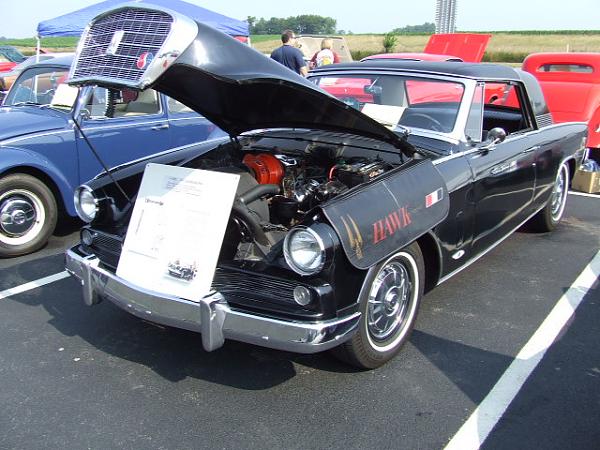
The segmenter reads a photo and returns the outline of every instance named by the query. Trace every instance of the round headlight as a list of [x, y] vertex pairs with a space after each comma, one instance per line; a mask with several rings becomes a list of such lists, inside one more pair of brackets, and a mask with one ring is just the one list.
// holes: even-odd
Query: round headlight
[[97, 214], [98, 210], [98, 201], [94, 195], [92, 190], [87, 186], [84, 185], [77, 188], [74, 195], [74, 200], [77, 213], [82, 220], [89, 223], [93, 221]]
[[289, 266], [296, 272], [302, 275], [311, 275], [317, 273], [323, 268], [325, 261], [325, 246], [321, 237], [313, 230], [310, 228], [299, 227], [292, 230], [286, 237], [284, 243], [284, 256]]

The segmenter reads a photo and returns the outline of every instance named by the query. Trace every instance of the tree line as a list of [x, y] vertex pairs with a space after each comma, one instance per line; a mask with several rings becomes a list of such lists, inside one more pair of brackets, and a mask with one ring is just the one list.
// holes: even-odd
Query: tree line
[[[252, 16], [248, 16], [246, 20], [249, 25], [251, 35], [275, 35], [280, 34], [283, 30], [290, 29], [299, 34], [320, 34], [324, 35], [339, 34], [352, 34], [352, 31], [340, 30], [336, 30], [337, 21], [333, 18], [316, 15], [301, 15], [293, 17], [279, 18], [273, 17], [269, 19], [259, 18]], [[395, 34], [412, 33], [435, 33], [435, 24], [427, 22], [420, 25], [410, 25], [390, 31]]]
[[298, 16], [285, 18], [277, 18], [273, 17], [269, 19], [259, 18], [248, 16], [247, 20], [250, 30], [250, 34], [261, 35], [272, 35], [281, 34], [282, 30], [290, 29], [299, 34], [322, 34], [327, 35], [332, 34], [336, 34], [336, 27], [337, 21], [333, 18], [314, 15], [302, 15]]

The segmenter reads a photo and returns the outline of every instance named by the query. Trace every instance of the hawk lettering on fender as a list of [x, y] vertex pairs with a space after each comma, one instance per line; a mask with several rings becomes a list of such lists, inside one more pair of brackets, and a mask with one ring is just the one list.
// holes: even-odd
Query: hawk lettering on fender
[[384, 240], [389, 236], [393, 235], [398, 230], [404, 228], [410, 225], [411, 221], [411, 217], [407, 206], [404, 207], [392, 212], [385, 217], [373, 223], [373, 244], [377, 244], [379, 242]]
[[[351, 190], [337, 197], [321, 207], [325, 216], [338, 234], [344, 251], [352, 265], [360, 269], [366, 269], [379, 262], [409, 244], [441, 222], [448, 214], [449, 200], [444, 180], [430, 160], [419, 160], [410, 162], [381, 176], [375, 180]], [[435, 201], [427, 200], [432, 192], [436, 194]]]

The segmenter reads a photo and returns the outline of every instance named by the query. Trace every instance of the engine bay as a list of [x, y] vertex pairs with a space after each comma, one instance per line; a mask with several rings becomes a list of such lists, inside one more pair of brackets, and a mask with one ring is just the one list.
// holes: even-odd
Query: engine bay
[[348, 150], [346, 146], [329, 146], [309, 144], [303, 148], [283, 149], [279, 146], [244, 146], [238, 154], [236, 171], [240, 177], [237, 193], [223, 244], [221, 258], [243, 260], [261, 260], [267, 257], [275, 245], [282, 240], [291, 228], [306, 221], [317, 206], [357, 186], [373, 180], [397, 166], [389, 161], [398, 155], [384, 154], [385, 160], [376, 152], [371, 157], [365, 156], [365, 151]]

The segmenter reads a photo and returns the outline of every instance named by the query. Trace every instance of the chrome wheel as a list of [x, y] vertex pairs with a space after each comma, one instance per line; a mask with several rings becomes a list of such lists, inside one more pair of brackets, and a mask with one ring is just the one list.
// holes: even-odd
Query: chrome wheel
[[3, 193], [0, 197], [0, 242], [10, 245], [22, 245], [34, 239], [40, 232], [43, 227], [45, 220], [45, 210], [42, 201], [37, 195], [30, 191], [22, 189], [15, 189]]
[[369, 294], [368, 305], [368, 321], [367, 326], [371, 335], [375, 340], [380, 341], [387, 339], [394, 331], [405, 316], [412, 284], [409, 278], [407, 270], [402, 264], [396, 263], [392, 263], [385, 267], [378, 275]]
[[400, 350], [409, 337], [415, 322], [420, 302], [423, 295], [425, 271], [423, 255], [418, 243], [413, 243], [370, 269], [366, 275], [359, 297], [361, 319], [358, 329], [351, 339], [333, 350], [334, 355], [344, 361], [362, 369], [372, 369], [382, 365], [394, 357]]
[[550, 200], [550, 214], [553, 222], [557, 222], [561, 219], [564, 209], [568, 192], [569, 175], [568, 168], [564, 163], [560, 168], [557, 175], [553, 188]]
[[405, 252], [401, 252], [390, 259], [382, 265], [372, 282], [368, 295], [365, 322], [367, 338], [372, 346], [379, 351], [387, 351], [403, 340], [410, 328], [416, 312], [419, 281], [417, 265], [412, 255]]
[[56, 200], [50, 188], [42, 181], [28, 174], [18, 173], [13, 173], [0, 178], [0, 258], [12, 257], [33, 252], [44, 245], [54, 230], [57, 222], [58, 209]]

